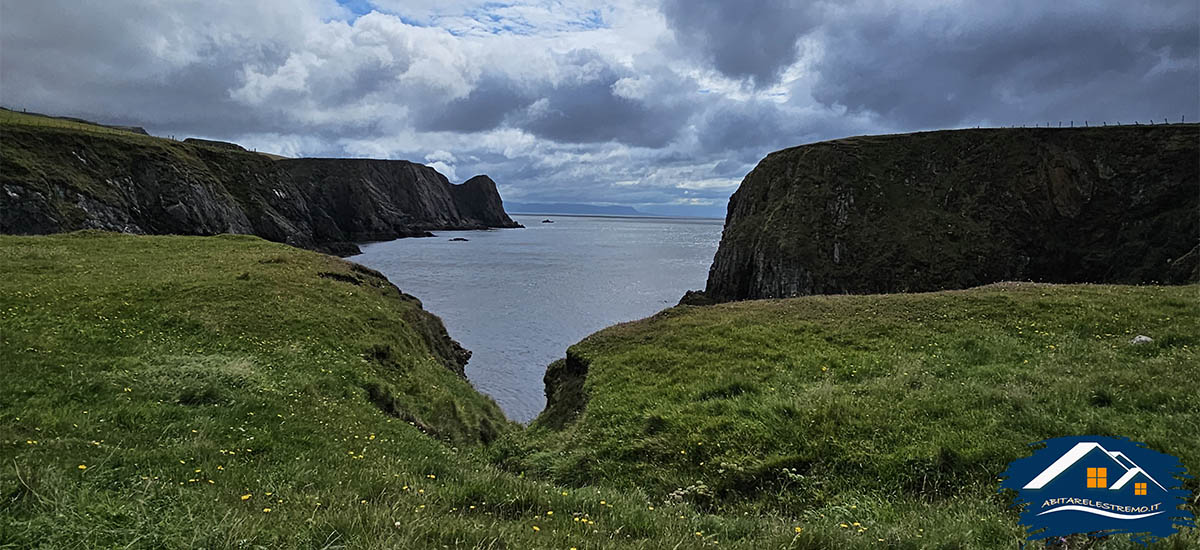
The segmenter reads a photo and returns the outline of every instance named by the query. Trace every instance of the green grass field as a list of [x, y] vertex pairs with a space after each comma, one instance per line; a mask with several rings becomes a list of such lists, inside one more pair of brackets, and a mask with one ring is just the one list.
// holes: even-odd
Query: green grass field
[[[997, 478], [1009, 461], [1029, 454], [1028, 443], [1063, 435], [1124, 435], [1180, 457], [1191, 472], [1200, 472], [1200, 427], [1199, 287], [1058, 286], [1004, 283], [967, 291], [901, 295], [831, 296], [674, 308], [649, 319], [608, 328], [570, 348], [575, 370], [586, 364], [586, 406], [574, 421], [562, 426], [566, 408], [541, 417], [528, 432], [513, 434], [492, 451], [509, 469], [570, 486], [640, 487], [654, 500], [686, 502], [716, 514], [732, 516], [770, 512], [795, 519], [812, 547], [1016, 548], [1022, 536], [1005, 496], [996, 494]], [[1200, 546], [1200, 532], [1192, 529], [1168, 547]], [[551, 378], [562, 377], [569, 394], [580, 380], [560, 373], [570, 368], [561, 363], [552, 368]], [[1152, 344], [1130, 345], [1135, 334], [1151, 335]], [[1105, 548], [1130, 547], [1127, 541], [1112, 540]], [[1185, 483], [1194, 493], [1200, 486], [1193, 477]]]
[[[545, 416], [528, 431], [503, 420], [497, 408], [453, 372], [439, 322], [381, 278], [346, 261], [249, 237], [146, 237], [83, 232], [43, 237], [0, 238], [0, 548], [809, 548], [1016, 548], [1020, 533], [994, 478], [1036, 438], [1083, 433], [1125, 435], [1181, 457], [1193, 472], [1200, 471], [1200, 398], [1195, 390], [1199, 287], [1008, 286], [922, 295], [817, 297], [671, 309], [653, 318], [607, 329], [570, 349], [575, 364], [587, 364], [586, 407], [570, 422]], [[1200, 544], [1193, 529], [1156, 548], [1188, 548]], [[1129, 346], [1136, 332], [1155, 337], [1153, 345]], [[1128, 541], [1111, 540], [1095, 548], [1129, 548]]]
[[487, 464], [480, 442], [512, 429], [495, 405], [446, 368], [424, 337], [433, 319], [389, 285], [335, 258], [245, 236], [197, 237], [146, 237], [85, 232], [47, 237], [0, 237], [0, 474], [0, 548], [619, 548], [702, 547], [719, 525], [746, 536], [740, 547], [786, 547], [794, 529], [781, 518], [720, 518], [686, 506], [654, 506], [640, 490], [566, 488], [501, 471]]

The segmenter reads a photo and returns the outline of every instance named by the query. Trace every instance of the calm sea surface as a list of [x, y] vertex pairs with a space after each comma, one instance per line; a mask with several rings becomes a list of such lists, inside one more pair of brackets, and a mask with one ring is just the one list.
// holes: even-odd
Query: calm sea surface
[[[544, 409], [543, 376], [547, 364], [565, 355], [566, 348], [590, 334], [613, 324], [646, 317], [675, 304], [687, 289], [702, 289], [722, 232], [722, 220], [623, 218], [513, 215], [526, 229], [438, 232], [435, 238], [404, 239], [364, 245], [362, 254], [349, 259], [381, 271], [402, 290], [419, 298], [426, 309], [441, 317], [451, 336], [473, 353], [465, 371], [476, 388], [493, 397], [512, 420], [528, 422]], [[450, 242], [453, 237], [468, 238], [469, 242]]]

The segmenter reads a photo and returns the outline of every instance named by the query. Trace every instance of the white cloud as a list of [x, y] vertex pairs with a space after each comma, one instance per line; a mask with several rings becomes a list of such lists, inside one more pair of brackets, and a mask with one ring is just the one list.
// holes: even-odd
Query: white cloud
[[[1018, 124], [1073, 109], [1098, 119], [1129, 111], [1170, 110], [1196, 118], [1197, 56], [1194, 1], [1106, 6], [1072, 0], [1057, 3], [1021, 2], [1021, 10], [969, 3], [823, 2], [801, 21], [786, 20], [793, 3], [768, 1], [752, 14], [735, 2], [671, 3], [677, 9], [660, 10], [659, 2], [582, 0], [369, 0], [375, 11], [356, 15], [333, 0], [181, 0], [164, 4], [116, 0], [100, 3], [43, 0], [5, 3], [0, 21], [0, 101], [7, 106], [145, 126], [154, 133], [224, 139], [280, 154], [423, 159], [452, 179], [487, 172], [505, 193], [535, 201], [612, 202], [630, 204], [722, 204], [754, 162], [771, 150], [819, 139], [983, 121]], [[779, 59], [764, 59], [754, 43], [779, 51]], [[766, 33], [766, 41], [746, 42], [746, 32]], [[771, 31], [791, 42], [774, 49]], [[740, 57], [726, 55], [720, 45], [732, 45]], [[705, 8], [720, 17], [690, 17]]]
[[430, 162], [441, 161], [452, 164], [456, 162], [455, 156], [450, 152], [443, 150], [437, 150], [425, 156], [425, 159]]
[[716, 201], [711, 199], [689, 198], [679, 198], [672, 201], [670, 204], [694, 206], [707, 206], [714, 205]]
[[458, 182], [459, 180], [455, 168], [453, 166], [441, 161], [437, 161], [428, 164], [429, 167], [433, 168], [446, 177], [450, 182]]

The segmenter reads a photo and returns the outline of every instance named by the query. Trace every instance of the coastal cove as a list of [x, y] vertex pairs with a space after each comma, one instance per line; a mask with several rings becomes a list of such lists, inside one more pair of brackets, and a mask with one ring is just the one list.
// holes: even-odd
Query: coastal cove
[[[1200, 218], [1200, 124], [1102, 128], [956, 130], [814, 142], [769, 154], [741, 181], [724, 219], [507, 214], [498, 184], [482, 174], [457, 185], [432, 167], [399, 160], [276, 159], [209, 140], [179, 142], [73, 121], [44, 121], [1, 110], [0, 223], [0, 250], [0, 476], [0, 546], [20, 548], [472, 548], [874, 550], [1017, 548], [1028, 536], [1019, 508], [1002, 492], [1006, 468], [1030, 454], [1030, 443], [1061, 437], [1127, 437], [1199, 471], [1200, 351]], [[1195, 499], [1178, 506], [1178, 531], [1148, 549], [1200, 548]], [[1051, 547], [1062, 550], [1146, 548], [1132, 535], [1077, 535]], [[1200, 492], [1196, 477], [1176, 478], [1189, 495]]]
[[[539, 414], [545, 405], [543, 378], [547, 364], [562, 357], [565, 349], [593, 332], [615, 324], [643, 318], [674, 305], [686, 290], [702, 288], [721, 235], [722, 219], [607, 217], [515, 214], [511, 217], [526, 229], [438, 232], [436, 237], [361, 244], [363, 254], [347, 258], [379, 271], [408, 294], [419, 297], [426, 309], [442, 318], [451, 337], [473, 352], [465, 370], [474, 387], [495, 399], [509, 418], [525, 424]], [[547, 218], [556, 223], [540, 223]]]

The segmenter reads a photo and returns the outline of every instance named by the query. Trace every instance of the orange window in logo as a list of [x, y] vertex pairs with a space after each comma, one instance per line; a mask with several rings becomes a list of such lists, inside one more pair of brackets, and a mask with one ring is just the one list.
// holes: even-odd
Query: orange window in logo
[[1107, 488], [1107, 468], [1087, 468], [1087, 488]]
[[1134, 486], [1135, 491], [1135, 495], [1147, 495], [1147, 483], [1135, 483]]

